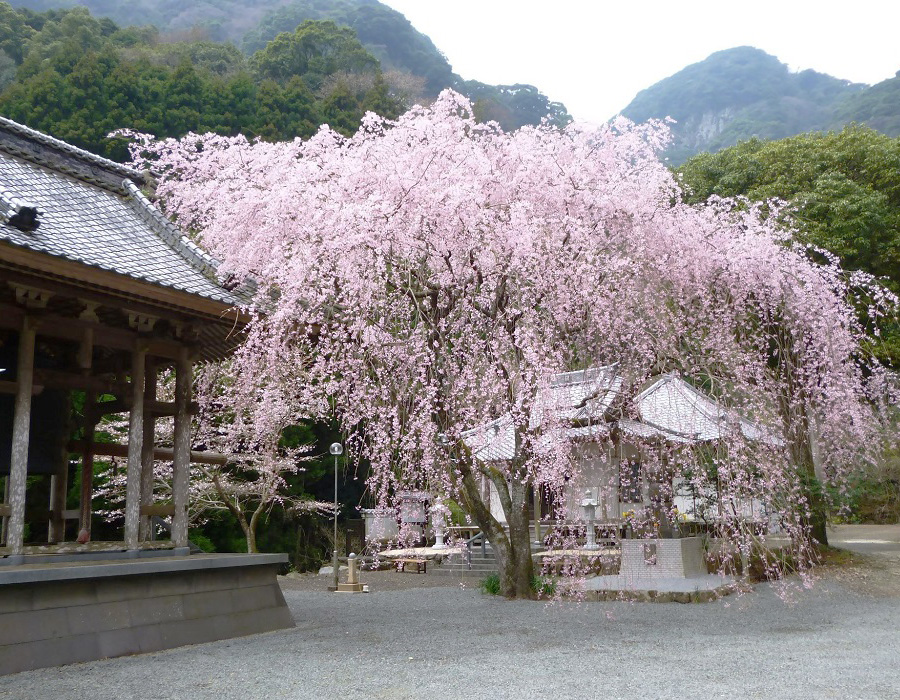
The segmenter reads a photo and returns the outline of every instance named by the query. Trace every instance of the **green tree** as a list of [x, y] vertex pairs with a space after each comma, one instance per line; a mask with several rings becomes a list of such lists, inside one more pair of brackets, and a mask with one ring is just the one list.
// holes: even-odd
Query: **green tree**
[[[886, 286], [895, 292], [900, 292], [900, 138], [892, 138], [864, 126], [851, 125], [838, 132], [804, 134], [776, 141], [750, 140], [715, 154], [706, 153], [695, 156], [677, 168], [685, 186], [687, 199], [692, 202], [704, 201], [713, 195], [724, 197], [742, 196], [752, 201], [781, 200], [788, 203], [790, 215], [797, 226], [802, 241], [827, 249], [838, 256], [846, 269], [865, 271], [883, 279]], [[896, 323], [886, 322], [882, 327], [887, 336], [878, 340], [876, 350], [883, 359], [900, 368], [900, 335]]]
[[313, 91], [320, 88], [326, 77], [339, 72], [356, 73], [373, 73], [379, 71], [379, 62], [360, 43], [352, 29], [339, 26], [331, 21], [319, 21], [307, 20], [292, 33], [280, 33], [267, 46], [252, 56], [252, 63], [260, 78], [268, 78], [284, 84], [293, 76], [302, 76]]
[[26, 24], [25, 16], [11, 7], [9, 3], [0, 2], [0, 49], [18, 65], [23, 61], [29, 40], [34, 36], [35, 30]]

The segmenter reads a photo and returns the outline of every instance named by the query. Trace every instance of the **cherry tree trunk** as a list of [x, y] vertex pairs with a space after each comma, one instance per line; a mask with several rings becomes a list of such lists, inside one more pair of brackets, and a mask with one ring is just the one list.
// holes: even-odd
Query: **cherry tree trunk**
[[477, 480], [470, 466], [464, 465], [462, 469], [462, 486], [460, 496], [464, 509], [479, 526], [491, 544], [497, 558], [501, 594], [508, 598], [534, 598], [532, 586], [533, 566], [531, 551], [527, 496], [527, 485], [514, 479], [510, 482], [499, 472], [489, 475], [497, 489], [507, 522], [507, 529], [491, 514], [489, 503], [485, 503]]
[[509, 485], [510, 507], [509, 511], [504, 507], [508, 528], [504, 536], [491, 541], [497, 555], [501, 593], [508, 598], [530, 598], [534, 596], [532, 585], [534, 571], [531, 550], [531, 541], [528, 514], [527, 490], [525, 485], [515, 480]]

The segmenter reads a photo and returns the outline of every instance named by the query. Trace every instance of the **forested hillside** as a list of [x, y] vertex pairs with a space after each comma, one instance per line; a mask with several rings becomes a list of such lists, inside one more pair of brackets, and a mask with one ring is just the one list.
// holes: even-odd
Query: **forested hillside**
[[871, 88], [810, 70], [793, 73], [775, 57], [753, 47], [738, 47], [713, 54], [703, 61], [692, 65], [640, 92], [623, 111], [624, 115], [637, 121], [670, 116], [678, 122], [673, 128], [674, 143], [666, 155], [676, 164], [701, 151], [716, 151], [750, 138], [780, 139], [804, 132], [839, 127], [850, 121], [864, 122], [891, 135], [899, 134], [900, 80], [887, 81]]
[[[428, 37], [416, 30], [402, 14], [375, 0], [228, 0], [137, 0], [127, 3], [104, 0], [17, 0], [15, 4], [33, 11], [45, 11], [51, 8], [85, 6], [96, 17], [111, 20], [120, 26], [130, 25], [153, 26], [157, 29], [156, 43], [229, 42], [240, 48], [248, 57], [262, 50], [281, 33], [293, 33], [305, 20], [332, 21], [340, 26], [351, 28], [362, 45], [375, 58], [393, 93], [407, 103], [433, 98], [444, 88], [454, 88], [472, 99], [481, 118], [497, 120], [504, 128], [513, 129], [525, 124], [537, 124], [546, 116], [559, 123], [566, 123], [570, 118], [562, 104], [552, 101], [533, 86], [524, 84], [495, 86], [461, 78]], [[0, 75], [4, 67], [0, 59]]]
[[895, 77], [876, 84], [857, 94], [850, 97], [838, 106], [836, 115], [835, 126], [852, 122], [863, 123], [889, 136], [900, 136], [900, 70]]
[[[0, 96], [0, 114], [112, 158], [126, 157], [125, 144], [105, 138], [114, 129], [131, 128], [163, 136], [179, 136], [193, 130], [281, 139], [310, 135], [324, 122], [345, 133], [354, 131], [367, 108], [390, 117], [398, 115], [403, 106], [399, 97], [390, 94], [377, 60], [362, 47], [352, 31], [329, 22], [309, 22], [249, 59], [232, 45], [209, 42], [160, 42], [155, 28], [118, 28], [111, 20], [94, 18], [83, 8], [39, 14], [19, 13], [0, 2], [0, 47], [7, 56], [6, 86]], [[270, 64], [285, 47], [304, 48], [306, 59], [276, 71]]]
[[153, 25], [165, 33], [185, 33], [199, 28], [206, 33], [206, 37], [213, 40], [240, 43], [245, 33], [254, 28], [268, 12], [288, 4], [290, 0], [63, 0], [17, 0], [12, 5], [38, 12], [54, 9], [70, 8], [81, 5], [88, 8], [94, 16], [108, 18], [120, 25]]

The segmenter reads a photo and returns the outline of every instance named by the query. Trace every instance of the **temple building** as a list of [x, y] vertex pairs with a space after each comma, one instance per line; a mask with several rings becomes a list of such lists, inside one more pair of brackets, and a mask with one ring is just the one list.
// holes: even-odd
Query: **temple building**
[[[0, 117], [0, 477], [4, 481], [0, 549], [0, 629], [11, 631], [0, 636], [0, 673], [151, 650], [294, 625], [274, 576], [285, 555], [190, 555], [188, 538], [188, 487], [192, 462], [223, 462], [227, 456], [191, 450], [192, 370], [195, 363], [223, 359], [238, 344], [246, 318], [241, 306], [250, 291], [220, 281], [215, 261], [181, 233], [143, 193], [151, 183], [146, 175]], [[94, 536], [94, 460], [100, 455], [127, 459], [127, 483], [121, 537], [99, 543]], [[108, 413], [128, 416], [128, 444], [110, 444], [94, 439], [97, 426]], [[154, 493], [154, 462], [171, 461], [174, 471], [171, 500]], [[170, 448], [156, 445], [155, 418], [173, 416], [175, 440]], [[175, 401], [158, 400], [158, 378], [164, 370], [175, 373]], [[164, 524], [170, 538], [155, 541], [156, 524]], [[78, 494], [78, 508], [66, 508], [73, 491]]]

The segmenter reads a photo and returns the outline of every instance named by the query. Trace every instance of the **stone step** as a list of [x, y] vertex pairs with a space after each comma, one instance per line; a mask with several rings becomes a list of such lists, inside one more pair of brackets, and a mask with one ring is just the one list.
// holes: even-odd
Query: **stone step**
[[474, 578], [479, 579], [484, 578], [489, 575], [498, 573], [496, 568], [490, 569], [470, 569], [454, 567], [443, 566], [428, 570], [428, 575], [447, 577]]

